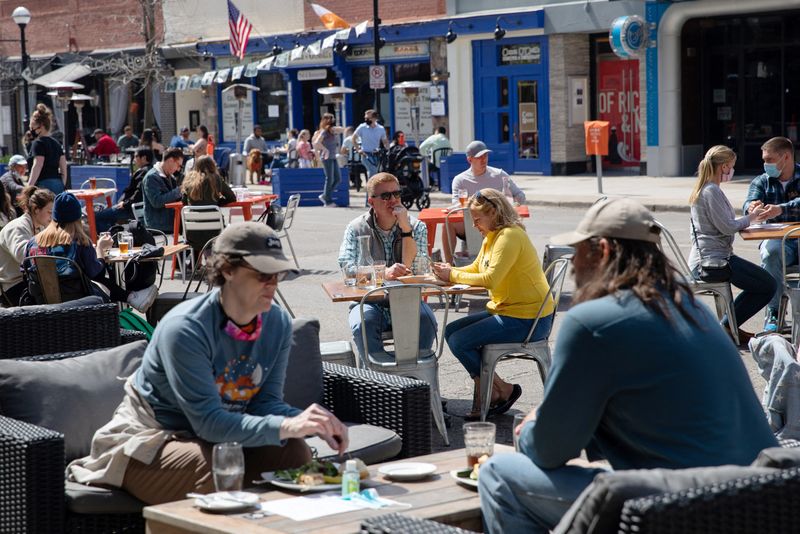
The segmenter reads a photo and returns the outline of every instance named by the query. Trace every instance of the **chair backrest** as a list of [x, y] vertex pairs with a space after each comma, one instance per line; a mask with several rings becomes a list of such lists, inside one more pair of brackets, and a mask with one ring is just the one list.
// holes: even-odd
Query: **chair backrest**
[[140, 221], [144, 221], [144, 202], [139, 202], [133, 203], [131, 205], [132, 212], [135, 220]]
[[181, 215], [184, 237], [188, 234], [195, 231], [201, 231], [205, 232], [214, 231], [220, 232], [225, 228], [224, 218], [220, 207], [211, 205], [213, 206], [182, 206]]
[[789, 282], [797, 282], [800, 278], [800, 274], [798, 273], [796, 265], [792, 266], [787, 265], [786, 256], [786, 243], [788, 239], [796, 239], [800, 238], [800, 227], [798, 227], [790, 230], [783, 236], [781, 250], [781, 261], [784, 285], [789, 288]]
[[[392, 326], [392, 335], [394, 343], [394, 349], [395, 365], [400, 366], [415, 366], [419, 357], [420, 313], [420, 306], [423, 288], [434, 292], [433, 296], [439, 296], [444, 305], [444, 317], [436, 337], [438, 341], [435, 356], [439, 358], [443, 350], [444, 334], [443, 329], [447, 322], [449, 307], [449, 300], [446, 293], [441, 287], [430, 284], [404, 284], [376, 288], [366, 293], [360, 301], [359, 308], [362, 324], [365, 322], [364, 305], [378, 294], [383, 293], [388, 296]], [[368, 351], [367, 333], [366, 328], [362, 328], [362, 338], [364, 349]]]
[[214, 236], [205, 243], [198, 254], [198, 261], [194, 263], [191, 277], [189, 278], [189, 282], [186, 286], [183, 296], [183, 300], [186, 300], [191, 285], [191, 281], [195, 279], [195, 276], [199, 268], [201, 275], [198, 280], [195, 288], [195, 292], [198, 292], [201, 284], [205, 281], [207, 284], [207, 292], [211, 290], [212, 286], [206, 278], [207, 266], [205, 260], [205, 255], [206, 251], [210, 250], [218, 236]]
[[[451, 223], [450, 218], [456, 213], [463, 212], [464, 220], [465, 240], [467, 244], [467, 249], [470, 257], [475, 257], [482, 246], [483, 238], [480, 233], [473, 225], [473, 220], [470, 211], [468, 207], [451, 208], [445, 215], [445, 222], [446, 230], [449, 235]], [[455, 239], [450, 245], [451, 249], [450, 251], [451, 255], [455, 253]]]
[[284, 220], [282, 228], [283, 232], [284, 231], [288, 230], [292, 225], [295, 214], [300, 202], [301, 198], [301, 194], [294, 194], [289, 197], [287, 203], [286, 210], [284, 216]]
[[286, 167], [292, 168], [296, 168], [299, 163], [299, 158], [297, 150], [294, 147], [287, 152], [287, 160]]
[[[115, 181], [111, 178], [107, 178], [97, 177], [99, 178], [94, 178], [97, 188], [111, 188], [116, 189], [117, 185]], [[91, 189], [91, 179], [86, 179], [88, 180], [83, 181], [79, 189]]]
[[547, 294], [539, 308], [537, 315], [525, 340], [523, 345], [527, 344], [535, 331], [539, 321], [543, 317], [543, 313], [547, 303], [547, 297], [552, 297], [554, 305], [553, 320], [554, 320], [559, 306], [564, 282], [569, 269], [570, 259], [563, 257], [553, 261], [544, 273], [549, 285], [549, 289]]
[[666, 253], [663, 248], [665, 240], [673, 259], [673, 264], [680, 273], [686, 278], [687, 282], [693, 282], [697, 281], [688, 264], [676, 240], [669, 230], [658, 220], [654, 220], [655, 224], [661, 229], [661, 239], [659, 246], [666, 255]]
[[[542, 263], [542, 268], [547, 271], [552, 262], [559, 258], [567, 256], [571, 258], [575, 251], [574, 247], [565, 245], [558, 245], [546, 244], [544, 248]], [[548, 279], [548, 283], [552, 283], [552, 280]]]
[[447, 156], [448, 156], [453, 152], [452, 148], [442, 147], [444, 148], [438, 148], [433, 151], [431, 156], [431, 160], [434, 166], [438, 168], [443, 160], [446, 160]]
[[[55, 304], [92, 295], [91, 282], [87, 279], [79, 265], [69, 257], [45, 255], [26, 256], [22, 264], [29, 282], [29, 291], [37, 304]], [[59, 262], [68, 263], [73, 275], [68, 278], [59, 276], [58, 271]], [[62, 282], [66, 284], [65, 291], [62, 291]]]

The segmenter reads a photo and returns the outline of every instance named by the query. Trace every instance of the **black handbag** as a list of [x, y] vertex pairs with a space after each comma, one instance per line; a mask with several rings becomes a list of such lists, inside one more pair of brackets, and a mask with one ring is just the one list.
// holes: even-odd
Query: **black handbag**
[[690, 220], [697, 250], [701, 260], [700, 262], [698, 276], [702, 282], [718, 283], [730, 281], [732, 274], [730, 265], [727, 259], [717, 258], [703, 258], [701, 254], [695, 226], [691, 217]]

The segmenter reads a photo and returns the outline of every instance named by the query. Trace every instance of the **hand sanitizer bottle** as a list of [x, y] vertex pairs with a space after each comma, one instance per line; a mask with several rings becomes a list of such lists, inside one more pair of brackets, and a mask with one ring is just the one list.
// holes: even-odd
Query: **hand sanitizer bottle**
[[356, 460], [347, 460], [345, 466], [345, 470], [342, 476], [342, 497], [348, 497], [354, 493], [359, 493], [360, 487], [360, 474], [358, 470]]

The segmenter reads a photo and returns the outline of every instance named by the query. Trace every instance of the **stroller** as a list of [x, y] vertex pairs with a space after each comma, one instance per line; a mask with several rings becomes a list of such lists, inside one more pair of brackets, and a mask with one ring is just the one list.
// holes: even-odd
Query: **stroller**
[[390, 148], [385, 157], [381, 158], [383, 170], [396, 176], [401, 186], [401, 204], [408, 210], [415, 204], [419, 210], [430, 207], [430, 189], [424, 186], [421, 176], [423, 158], [417, 147], [408, 145], [403, 146], [397, 145]]

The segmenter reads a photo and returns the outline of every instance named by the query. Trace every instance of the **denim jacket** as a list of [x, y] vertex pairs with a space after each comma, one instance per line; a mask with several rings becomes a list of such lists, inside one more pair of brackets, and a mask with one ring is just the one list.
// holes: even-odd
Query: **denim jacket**
[[759, 175], [751, 182], [743, 208], [745, 214], [751, 201], [759, 200], [766, 204], [780, 205], [783, 210], [782, 214], [768, 221], [772, 223], [779, 222], [789, 222], [800, 221], [800, 166], [796, 165], [794, 177], [788, 182], [785, 189], [778, 178], [771, 178], [766, 174]]
[[180, 200], [181, 196], [180, 190], [174, 177], [164, 175], [160, 163], [156, 163], [152, 169], [145, 176], [142, 186], [144, 194], [144, 213], [145, 223], [148, 228], [154, 228], [170, 234], [173, 232], [174, 210], [163, 207], [168, 203]]

